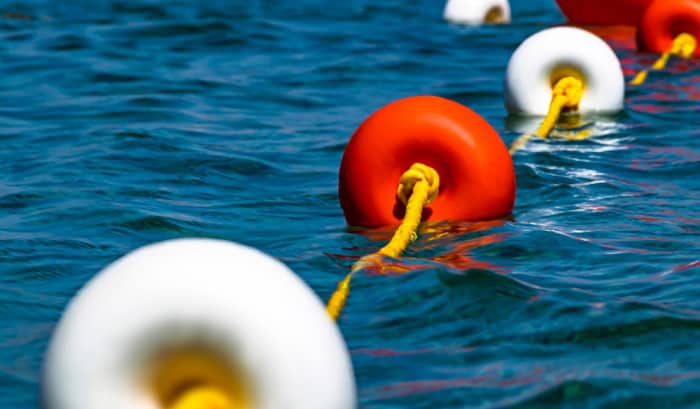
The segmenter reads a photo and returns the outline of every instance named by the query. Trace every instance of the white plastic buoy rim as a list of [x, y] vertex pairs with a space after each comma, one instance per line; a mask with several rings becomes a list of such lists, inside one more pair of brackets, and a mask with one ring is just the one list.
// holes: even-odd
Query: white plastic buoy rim
[[485, 23], [507, 23], [511, 21], [511, 13], [508, 0], [448, 0], [443, 13], [443, 18], [451, 23], [473, 25], [477, 25]]
[[571, 27], [557, 27], [541, 31], [527, 38], [514, 52], [508, 64], [505, 82], [505, 104], [508, 111], [515, 114], [538, 115], [546, 115], [551, 100], [553, 83], [565, 76], [572, 75], [583, 81], [584, 90], [578, 111], [582, 113], [613, 113], [622, 110], [624, 105], [625, 82], [620, 62], [612, 49], [601, 39], [588, 31]]
[[[219, 371], [241, 376], [232, 382], [244, 385], [246, 405], [251, 409], [326, 409], [330, 408], [349, 409], [356, 407], [356, 391], [350, 358], [339, 330], [316, 295], [283, 264], [257, 250], [230, 242], [205, 239], [179, 239], [146, 246], [131, 253], [111, 264], [90, 281], [71, 302], [56, 328], [46, 355], [42, 377], [42, 399], [45, 409], [155, 409], [163, 407], [163, 397], [153, 390], [152, 379], [169, 355], [188, 350], [218, 360], [215, 366], [229, 366]], [[166, 377], [178, 376], [183, 379], [167, 380], [174, 389], [207, 380], [209, 375], [195, 371], [161, 374]]]

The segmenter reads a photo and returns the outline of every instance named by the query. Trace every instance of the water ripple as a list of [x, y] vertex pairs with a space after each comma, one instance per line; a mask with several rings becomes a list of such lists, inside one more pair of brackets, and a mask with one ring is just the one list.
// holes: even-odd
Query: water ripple
[[[256, 246], [286, 262], [325, 299], [357, 258], [378, 249], [391, 235], [391, 229], [361, 230], [346, 228], [337, 197], [338, 165], [349, 136], [366, 116], [389, 101], [415, 94], [438, 94], [470, 106], [493, 124], [506, 143], [537, 127], [536, 119], [507, 116], [503, 107], [503, 76], [510, 54], [527, 35], [563, 21], [553, 1], [513, 2], [514, 24], [506, 26], [468, 27], [446, 24], [441, 18], [443, 4], [422, 0], [409, 4], [395, 0], [222, 2], [111, 0], [94, 3], [11, 0], [0, 4], [1, 99], [0, 202], [0, 407], [35, 408], [41, 360], [52, 329], [71, 296], [102, 267], [134, 248], [158, 240], [187, 236], [223, 238]], [[514, 157], [519, 192], [512, 217], [480, 223], [429, 222], [404, 257], [358, 275], [340, 326], [352, 354], [362, 408], [566, 408], [695, 407], [700, 399], [697, 338], [700, 333], [700, 212], [699, 63], [671, 59], [668, 71], [651, 73], [647, 85], [627, 90], [625, 111], [617, 115], [576, 117], [558, 126], [551, 139], [534, 141]], [[633, 51], [633, 37], [612, 39], [628, 79], [656, 57]], [[590, 139], [567, 142], [563, 137], [588, 131]]]

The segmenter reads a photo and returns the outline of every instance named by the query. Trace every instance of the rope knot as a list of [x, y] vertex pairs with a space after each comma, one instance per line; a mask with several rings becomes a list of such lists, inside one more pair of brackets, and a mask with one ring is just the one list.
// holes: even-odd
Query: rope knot
[[560, 116], [563, 109], [576, 110], [582, 98], [584, 90], [582, 81], [572, 76], [567, 76], [558, 80], [552, 88], [552, 96], [548, 110], [546, 115], [539, 127], [534, 134], [526, 134], [521, 136], [514, 142], [509, 151], [512, 155], [518, 149], [525, 145], [525, 143], [535, 135], [545, 139], [553, 129]]
[[552, 94], [553, 98], [562, 97], [564, 98], [563, 106], [567, 108], [577, 108], [580, 102], [583, 92], [583, 85], [581, 80], [571, 76], [567, 76], [557, 81], [552, 90]]
[[672, 45], [671, 53], [687, 59], [691, 57], [697, 46], [697, 41], [695, 37], [687, 33], [682, 33], [674, 38]]
[[397, 191], [397, 196], [404, 205], [408, 205], [408, 200], [412, 193], [415, 185], [420, 182], [426, 182], [428, 189], [428, 196], [425, 204], [427, 205], [431, 203], [436, 199], [439, 192], [439, 186], [440, 182], [439, 175], [436, 170], [429, 166], [419, 163], [414, 163], [408, 170], [403, 173], [399, 181], [399, 185]]

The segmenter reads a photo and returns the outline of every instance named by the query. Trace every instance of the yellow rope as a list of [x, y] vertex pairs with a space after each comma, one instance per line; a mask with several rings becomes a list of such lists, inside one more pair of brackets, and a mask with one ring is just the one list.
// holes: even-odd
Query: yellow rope
[[239, 404], [241, 402], [234, 402], [225, 394], [218, 389], [213, 387], [200, 386], [191, 389], [186, 392], [168, 407], [168, 409], [243, 409], [244, 406]]
[[354, 264], [350, 272], [346, 276], [338, 285], [328, 302], [326, 308], [328, 313], [332, 318], [333, 320], [337, 320], [346, 302], [350, 288], [350, 281], [355, 272]]
[[334, 320], [338, 318], [346, 302], [350, 289], [350, 282], [354, 273], [370, 265], [375, 264], [379, 261], [381, 256], [396, 258], [400, 256], [410, 243], [415, 240], [417, 236], [416, 232], [422, 216], [423, 208], [435, 200], [439, 191], [439, 175], [436, 170], [424, 164], [415, 163], [400, 178], [397, 190], [397, 198], [407, 207], [404, 218], [390, 241], [377, 252], [363, 257], [352, 265], [350, 272], [338, 285], [327, 304], [327, 311]]
[[577, 109], [583, 94], [583, 83], [578, 79], [571, 76], [567, 76], [557, 81], [552, 89], [552, 97], [548, 111], [539, 128], [534, 133], [526, 133], [517, 138], [512, 144], [509, 150], [511, 155], [524, 146], [531, 139], [536, 136], [546, 139], [554, 127], [560, 116], [563, 109]]
[[250, 408], [253, 401], [246, 374], [243, 369], [208, 348], [192, 347], [162, 350], [155, 360], [153, 370], [148, 383], [154, 399], [157, 403], [152, 406], [167, 409], [237, 409]]
[[591, 135], [591, 129], [586, 129], [582, 131], [574, 134], [565, 136], [564, 139], [568, 141], [578, 141], [587, 139], [592, 136]]
[[693, 35], [686, 33], [682, 33], [675, 37], [670, 50], [662, 54], [660, 58], [647, 70], [643, 70], [638, 73], [630, 83], [632, 85], [639, 85], [644, 83], [650, 70], [660, 70], [664, 69], [669, 59], [672, 55], [687, 59], [691, 58], [697, 46], [697, 40]]

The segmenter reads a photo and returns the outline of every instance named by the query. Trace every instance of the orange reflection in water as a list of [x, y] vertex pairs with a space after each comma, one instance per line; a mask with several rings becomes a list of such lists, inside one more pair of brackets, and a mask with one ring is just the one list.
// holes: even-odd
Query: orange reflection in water
[[418, 245], [420, 251], [445, 246], [447, 250], [431, 258], [430, 261], [441, 263], [451, 268], [459, 270], [480, 269], [503, 271], [504, 267], [472, 258], [469, 253], [473, 249], [503, 241], [509, 235], [505, 233], [493, 233], [466, 239], [466, 235], [480, 233], [505, 224], [508, 220], [502, 219], [478, 222], [430, 223], [425, 225], [421, 232], [422, 241]]
[[[700, 76], [696, 75], [684, 76], [681, 82], [677, 81], [678, 77], [670, 76], [663, 76], [664, 80], [648, 81], [649, 85], [647, 87], [653, 91], [627, 98], [626, 103], [629, 107], [637, 111], [652, 113], [679, 112], [692, 112], [700, 110], [697, 104], [688, 102], [700, 99]], [[682, 73], [691, 69], [687, 62], [681, 62], [665, 70], [668, 73]], [[671, 102], [676, 103], [672, 106], [668, 106]]]
[[[374, 275], [397, 275], [428, 268], [434, 267], [434, 262], [441, 263], [451, 268], [460, 270], [479, 269], [485, 269], [500, 272], [507, 272], [505, 268], [491, 263], [474, 259], [469, 255], [470, 251], [476, 248], [503, 241], [509, 234], [505, 233], [495, 233], [483, 235], [465, 240], [465, 235], [483, 232], [495, 227], [503, 225], [507, 222], [506, 218], [488, 221], [476, 222], [439, 222], [425, 223], [419, 232], [417, 241], [409, 247], [419, 251], [423, 251], [439, 247], [447, 247], [447, 250], [422, 262], [420, 258], [413, 258], [391, 259], [384, 257], [370, 257], [363, 260], [364, 264], [363, 270], [365, 274]], [[367, 254], [371, 254], [379, 249], [382, 245], [390, 240], [396, 227], [384, 227], [379, 229], [363, 230], [357, 232], [374, 242], [382, 243], [373, 248], [353, 248], [353, 250], [365, 250]], [[359, 260], [361, 256], [328, 255], [342, 259], [350, 259]]]

